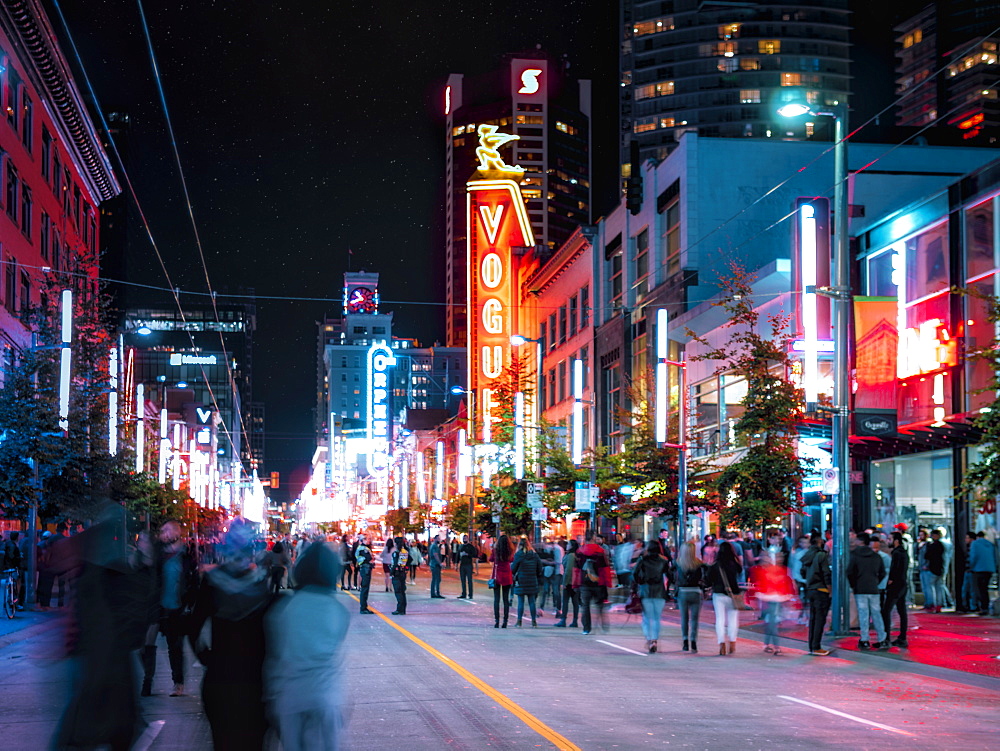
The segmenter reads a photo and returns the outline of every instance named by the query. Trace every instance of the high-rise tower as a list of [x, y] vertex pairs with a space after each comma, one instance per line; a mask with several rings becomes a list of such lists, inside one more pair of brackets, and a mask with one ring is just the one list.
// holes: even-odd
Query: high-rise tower
[[503, 67], [479, 78], [456, 74], [449, 75], [443, 99], [446, 122], [446, 342], [448, 347], [465, 346], [468, 323], [466, 316], [467, 283], [466, 184], [477, 168], [478, 125], [489, 124], [519, 138], [504, 148], [510, 162], [525, 167], [522, 191], [535, 240], [543, 253], [565, 241], [579, 225], [590, 222], [591, 190], [590, 121], [591, 81], [573, 79], [566, 71], [566, 64], [539, 53], [509, 56]]

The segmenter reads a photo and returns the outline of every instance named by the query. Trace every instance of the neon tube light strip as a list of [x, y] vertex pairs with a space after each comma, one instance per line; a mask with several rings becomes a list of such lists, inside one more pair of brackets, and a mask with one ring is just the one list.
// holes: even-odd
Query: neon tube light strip
[[583, 359], [573, 359], [573, 387], [574, 401], [572, 417], [572, 455], [574, 464], [582, 464], [583, 443]]
[[658, 361], [655, 372], [655, 406], [654, 417], [655, 439], [657, 443], [664, 443], [667, 439], [668, 385], [668, 374], [666, 361], [668, 357], [668, 311], [663, 308], [657, 310], [656, 321], [656, 345]]
[[817, 294], [807, 291], [811, 287], [814, 291], [817, 280], [817, 225], [814, 206], [807, 204], [800, 207], [800, 259], [802, 294], [803, 350], [803, 385], [806, 404], [817, 402], [819, 389], [818, 378], [818, 325]]

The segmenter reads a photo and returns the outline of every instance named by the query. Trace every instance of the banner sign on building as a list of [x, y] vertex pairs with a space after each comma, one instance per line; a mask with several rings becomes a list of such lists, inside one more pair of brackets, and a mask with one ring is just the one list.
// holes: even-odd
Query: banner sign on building
[[470, 390], [474, 395], [477, 414], [472, 416], [483, 443], [491, 443], [494, 423], [500, 419], [494, 395], [497, 386], [506, 375], [510, 364], [510, 336], [516, 332], [517, 321], [515, 299], [517, 269], [511, 248], [534, 245], [534, 237], [519, 186], [524, 169], [505, 164], [499, 152], [500, 146], [519, 137], [497, 132], [497, 126], [483, 124], [478, 129], [480, 145], [476, 152], [480, 162], [475, 178], [467, 183], [467, 252], [469, 283], [468, 302], [468, 350]]
[[897, 360], [899, 348], [899, 332], [897, 327], [898, 307], [896, 297], [854, 297], [856, 364], [856, 388], [854, 399], [855, 433], [860, 436], [870, 436], [877, 437], [895, 435], [897, 431]]
[[397, 362], [388, 344], [384, 341], [373, 343], [369, 349], [367, 359], [368, 373], [367, 435], [368, 443], [368, 472], [374, 476], [383, 477], [387, 475], [392, 461], [390, 444], [391, 434], [390, 399], [389, 368]]

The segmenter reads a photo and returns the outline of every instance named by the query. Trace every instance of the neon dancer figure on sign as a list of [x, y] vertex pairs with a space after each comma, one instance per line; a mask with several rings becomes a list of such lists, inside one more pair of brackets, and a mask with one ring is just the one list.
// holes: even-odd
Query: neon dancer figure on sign
[[500, 173], [520, 175], [525, 171], [523, 167], [507, 165], [499, 152], [499, 148], [510, 141], [518, 140], [519, 136], [497, 132], [498, 128], [493, 125], [484, 124], [479, 126], [478, 131], [480, 139], [480, 145], [476, 150], [476, 155], [480, 162], [478, 171], [484, 174], [495, 173]]

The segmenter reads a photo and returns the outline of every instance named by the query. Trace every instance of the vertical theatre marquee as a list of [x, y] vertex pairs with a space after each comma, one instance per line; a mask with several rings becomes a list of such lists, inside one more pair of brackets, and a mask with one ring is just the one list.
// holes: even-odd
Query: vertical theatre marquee
[[484, 442], [491, 442], [493, 425], [499, 418], [494, 398], [496, 384], [504, 378], [510, 363], [511, 352], [510, 335], [516, 332], [516, 268], [512, 248], [534, 245], [534, 239], [520, 188], [523, 168], [505, 164], [499, 152], [500, 146], [518, 137], [497, 132], [496, 125], [479, 125], [480, 146], [476, 151], [480, 166], [474, 178], [467, 183], [468, 291], [468, 346], [470, 389], [475, 397], [476, 414], [473, 420]]

